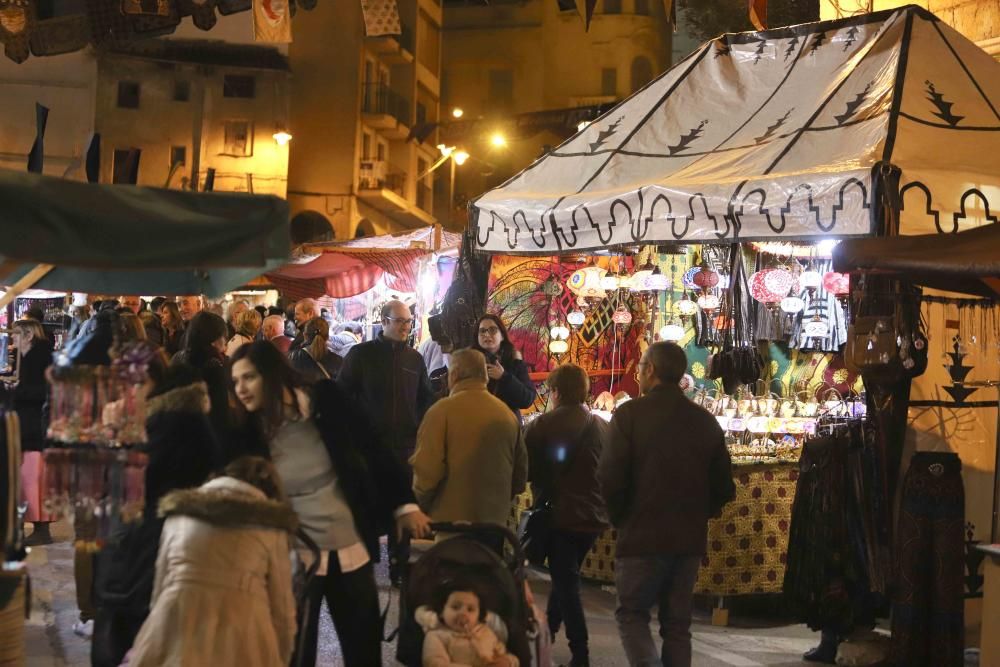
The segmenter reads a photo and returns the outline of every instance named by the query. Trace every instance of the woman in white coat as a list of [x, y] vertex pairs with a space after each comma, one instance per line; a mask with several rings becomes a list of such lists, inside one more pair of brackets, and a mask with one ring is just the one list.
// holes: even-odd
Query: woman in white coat
[[284, 497], [275, 469], [267, 460], [257, 457], [244, 457], [227, 466], [224, 476], [211, 480], [198, 488], [171, 492], [159, 504], [160, 515], [166, 517], [159, 548], [151, 609], [127, 661], [128, 667], [205, 665], [251, 667], [285, 667], [291, 659], [296, 628], [289, 550], [289, 534], [296, 529], [297, 518]]

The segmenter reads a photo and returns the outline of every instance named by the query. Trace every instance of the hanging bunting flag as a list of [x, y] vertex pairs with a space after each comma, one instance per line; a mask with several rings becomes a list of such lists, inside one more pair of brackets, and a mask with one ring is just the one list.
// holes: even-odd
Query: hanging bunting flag
[[85, 170], [88, 183], [99, 183], [100, 161], [100, 150], [101, 138], [100, 134], [95, 132], [91, 136], [85, 156]]
[[767, 0], [748, 0], [749, 19], [756, 30], [767, 30]]
[[596, 8], [597, 0], [585, 0], [585, 31], [589, 31], [589, 27]]
[[28, 157], [27, 171], [35, 173], [42, 173], [43, 169], [44, 153], [44, 137], [49, 109], [46, 107], [36, 102], [36, 137]]
[[384, 35], [401, 34], [401, 24], [396, 0], [361, 0], [361, 5], [364, 17], [366, 36], [372, 37]]
[[292, 43], [292, 35], [290, 9], [288, 0], [253, 0], [253, 15], [254, 37], [255, 41], [275, 43]]

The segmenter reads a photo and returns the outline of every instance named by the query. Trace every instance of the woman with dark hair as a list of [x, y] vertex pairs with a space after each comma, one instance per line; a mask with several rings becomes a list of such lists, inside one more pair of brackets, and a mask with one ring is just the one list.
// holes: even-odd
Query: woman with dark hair
[[45, 496], [45, 468], [41, 453], [44, 446], [46, 426], [43, 417], [43, 408], [48, 396], [48, 387], [44, 372], [53, 362], [53, 343], [48, 338], [40, 321], [21, 318], [13, 324], [13, 342], [20, 354], [15, 382], [6, 387], [6, 397], [19, 417], [23, 455], [21, 469], [22, 497], [27, 503], [25, 520], [33, 523], [34, 531], [24, 542], [30, 546], [51, 543], [50, 526], [51, 518], [44, 508]]
[[143, 322], [138, 316], [130, 310], [125, 309], [118, 313], [119, 321], [120, 343], [127, 343], [147, 340], [147, 336]]
[[163, 346], [168, 356], [172, 356], [178, 352], [182, 346], [185, 330], [185, 326], [176, 302], [172, 301], [164, 301], [160, 307], [158, 313], [160, 317], [163, 331]]
[[240, 348], [232, 358], [232, 376], [238, 415], [246, 427], [244, 453], [272, 458], [304, 530], [322, 550], [321, 575], [314, 577], [306, 591], [309, 616], [300, 620], [300, 665], [315, 665], [321, 599], [326, 598], [347, 667], [365, 667], [381, 665], [381, 635], [380, 610], [372, 563], [380, 557], [378, 538], [395, 518], [397, 531], [408, 530], [418, 538], [429, 533], [429, 519], [416, 505], [405, 473], [390, 451], [375, 438], [352, 400], [332, 380], [317, 381], [310, 395], [302, 389], [299, 376], [278, 349], [264, 340]]
[[147, 442], [142, 448], [149, 458], [145, 471], [145, 504], [142, 520], [125, 526], [110, 539], [98, 556], [94, 588], [97, 610], [94, 626], [91, 660], [94, 667], [117, 667], [134, 641], [148, 614], [152, 597], [157, 552], [163, 521], [157, 514], [158, 502], [171, 491], [199, 486], [222, 465], [222, 453], [208, 418], [209, 405], [208, 390], [198, 371], [185, 364], [176, 364], [167, 368], [159, 358], [154, 358], [148, 369], [152, 387], [146, 401], [146, 422]]
[[487, 360], [488, 390], [510, 407], [520, 421], [521, 417], [521, 410], [530, 407], [536, 398], [536, 390], [528, 375], [528, 369], [521, 356], [510, 341], [506, 327], [497, 315], [484, 314], [476, 324], [477, 342], [472, 347], [483, 353]]
[[[206, 384], [211, 404], [209, 417], [215, 431], [216, 436], [225, 447], [229, 447], [232, 424], [232, 414], [229, 399], [229, 381], [227, 360], [225, 353], [228, 330], [223, 318], [207, 311], [199, 311], [190, 321], [185, 332], [183, 347], [172, 359], [171, 364], [188, 364], [198, 371]], [[226, 461], [233, 459], [227, 456]]]
[[308, 321], [304, 328], [304, 342], [302, 347], [292, 351], [289, 355], [290, 363], [302, 376], [310, 385], [322, 379], [335, 379], [342, 364], [342, 358], [330, 351], [328, 347], [329, 335], [329, 325], [321, 316]]

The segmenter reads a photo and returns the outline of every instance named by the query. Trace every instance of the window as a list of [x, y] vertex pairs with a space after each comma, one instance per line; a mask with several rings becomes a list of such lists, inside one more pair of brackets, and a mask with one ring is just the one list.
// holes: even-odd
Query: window
[[617, 70], [614, 68], [602, 68], [601, 73], [601, 95], [617, 97]]
[[138, 109], [140, 102], [140, 84], [136, 82], [126, 81], [121, 81], [118, 83], [117, 104], [118, 108]]
[[141, 151], [138, 149], [131, 148], [127, 149], [115, 149], [113, 154], [112, 181], [113, 184], [136, 184]]
[[174, 82], [173, 100], [179, 102], [187, 102], [190, 98], [190, 81], [178, 80]]
[[558, 0], [558, 7], [560, 12], [571, 11], [576, 12], [577, 10], [575, 0]]
[[604, 0], [604, 14], [622, 14], [622, 4], [621, 0]]
[[386, 141], [379, 139], [377, 143], [376, 152], [376, 157], [377, 161], [386, 161], [388, 153], [388, 145]]
[[427, 121], [427, 108], [422, 102], [418, 101], [416, 104], [416, 125], [419, 126], [424, 125]]
[[253, 152], [252, 139], [252, 125], [250, 121], [242, 120], [236, 120], [234, 121], [225, 121], [223, 131], [224, 141], [222, 154], [237, 157], [247, 157], [252, 156]]
[[509, 109], [513, 103], [513, 70], [505, 69], [489, 71], [489, 93], [488, 97], [490, 105], [502, 110]]
[[634, 13], [637, 15], [649, 15], [650, 13], [649, 0], [634, 0], [635, 3], [634, 8], [635, 6]]
[[631, 65], [631, 89], [633, 93], [637, 91], [653, 79], [653, 68], [650, 60], [642, 56], [638, 56], [633, 61]]
[[372, 135], [368, 132], [362, 132], [362, 160], [368, 160], [372, 159]]
[[255, 79], [253, 76], [241, 75], [224, 75], [223, 96], [231, 98], [255, 98]]
[[170, 167], [177, 165], [186, 165], [186, 146], [172, 146], [170, 149]]

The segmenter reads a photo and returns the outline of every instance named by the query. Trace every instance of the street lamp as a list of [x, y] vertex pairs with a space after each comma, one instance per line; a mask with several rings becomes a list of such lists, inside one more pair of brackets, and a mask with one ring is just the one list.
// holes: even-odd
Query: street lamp
[[502, 148], [507, 145], [507, 141], [503, 134], [496, 132], [490, 136], [490, 141], [491, 145], [495, 148]]
[[453, 152], [451, 156], [453, 161], [460, 166], [468, 160], [470, 156], [466, 151], [462, 150], [458, 150]]
[[457, 119], [461, 118], [464, 114], [464, 110], [458, 107], [452, 108], [451, 114], [453, 118]]
[[272, 136], [273, 138], [279, 146], [284, 146], [288, 144], [292, 139], [292, 135], [288, 132], [282, 126], [277, 126], [275, 132]]

